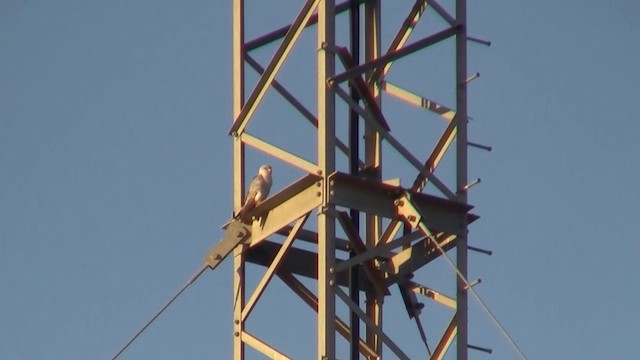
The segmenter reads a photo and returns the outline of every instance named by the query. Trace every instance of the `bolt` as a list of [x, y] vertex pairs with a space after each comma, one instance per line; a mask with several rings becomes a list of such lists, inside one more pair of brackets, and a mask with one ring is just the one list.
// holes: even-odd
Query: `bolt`
[[329, 269], [329, 273], [333, 274], [335, 270], [333, 267], [330, 267]]
[[330, 191], [330, 195], [331, 197], [335, 196], [335, 191], [333, 190]]
[[317, 196], [319, 197], [323, 194], [321, 192], [317, 192], [316, 195]]
[[417, 218], [413, 215], [409, 215], [407, 218], [410, 222], [414, 222], [416, 219]]
[[334, 280], [330, 280], [329, 283], [330, 286], [334, 286], [335, 282]]
[[334, 186], [335, 184], [335, 180], [331, 180], [330, 183], [331, 186]]
[[316, 181], [316, 186], [319, 187], [322, 185], [320, 181], [318, 181], [317, 183]]
[[322, 170], [317, 170], [317, 175], [322, 175]]
[[235, 321], [234, 319], [234, 324], [238, 325], [240, 322], [237, 318]]
[[239, 238], [242, 237], [244, 235], [241, 231], [237, 231], [235, 235], [237, 235], [235, 236]]

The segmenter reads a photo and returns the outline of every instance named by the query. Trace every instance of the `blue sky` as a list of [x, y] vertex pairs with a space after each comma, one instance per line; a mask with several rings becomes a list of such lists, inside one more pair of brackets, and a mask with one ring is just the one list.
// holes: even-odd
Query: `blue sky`
[[[231, 1], [76, 1], [0, 1], [0, 357], [4, 359], [109, 359], [198, 268], [203, 256], [222, 234], [219, 227], [231, 214], [231, 140], [226, 134], [231, 122]], [[492, 145], [493, 152], [470, 151], [470, 178], [483, 178], [469, 196], [481, 219], [471, 227], [471, 244], [494, 250], [493, 257], [470, 254], [470, 277], [484, 280], [476, 289], [530, 359], [628, 359], [637, 357], [640, 284], [636, 257], [640, 250], [636, 235], [640, 144], [640, 125], [636, 110], [640, 77], [640, 28], [635, 17], [640, 7], [635, 1], [553, 1], [519, 2], [500, 0], [469, 3], [469, 33], [492, 41], [492, 47], [469, 46], [469, 71], [482, 73], [469, 87], [470, 140]], [[128, 350], [123, 359], [229, 358], [231, 349], [231, 268], [228, 262], [215, 271], [206, 273]], [[315, 337], [310, 310], [276, 281], [248, 326], [299, 359], [315, 349], [305, 336]], [[401, 83], [453, 106], [437, 69], [448, 69], [448, 44], [424, 54], [423, 66], [389, 73]], [[471, 352], [472, 359], [514, 359], [516, 355], [475, 303], [471, 302], [470, 343], [495, 349], [492, 356]], [[301, 5], [288, 6], [285, 0], [251, 6], [247, 38], [287, 23]], [[264, 119], [295, 116], [271, 91], [252, 133], [278, 140], [289, 134], [270, 134]], [[292, 57], [279, 78], [293, 89], [304, 88], [305, 62]], [[417, 339], [412, 322], [400, 317], [389, 320], [403, 338]], [[396, 28], [410, 1], [389, 4], [389, 29]], [[421, 273], [426, 283], [452, 273], [443, 263]], [[274, 166], [275, 191], [299, 176]], [[436, 310], [425, 315], [429, 337], [436, 339], [441, 331]], [[410, 136], [416, 123], [399, 121], [393, 131]], [[419, 342], [406, 340], [412, 358], [425, 353]], [[273, 47], [258, 51], [255, 56], [265, 64]], [[399, 105], [389, 99], [389, 110], [401, 112]], [[289, 146], [304, 148], [295, 138]], [[418, 150], [419, 139], [407, 139]]]

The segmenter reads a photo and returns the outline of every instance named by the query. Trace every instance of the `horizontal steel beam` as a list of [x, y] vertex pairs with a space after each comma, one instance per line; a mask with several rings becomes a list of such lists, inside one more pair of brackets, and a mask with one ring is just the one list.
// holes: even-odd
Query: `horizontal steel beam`
[[291, 360], [291, 358], [274, 348], [269, 345], [258, 338], [245, 331], [243, 331], [241, 335], [242, 341], [253, 348], [266, 356], [270, 359], [275, 360]]
[[[247, 213], [246, 218], [251, 219], [251, 223], [247, 224], [250, 232], [246, 241], [250, 247], [256, 246], [260, 242], [288, 225], [297, 219], [313, 210], [322, 204], [322, 197], [323, 193], [322, 178], [315, 175], [308, 174], [279, 192], [272, 196], [256, 207]], [[222, 226], [225, 228], [235, 221]]]
[[[281, 272], [289, 273], [317, 280], [317, 269], [318, 257], [316, 252], [306, 250], [295, 247], [291, 247], [288, 251], [288, 255], [283, 259], [280, 268]], [[259, 246], [248, 250], [246, 254], [246, 261], [263, 266], [268, 267], [272, 262], [282, 245], [269, 241], [262, 241]], [[373, 287], [365, 275], [360, 266], [359, 267], [361, 281], [360, 286], [360, 291], [373, 291]], [[344, 286], [348, 286], [349, 282], [349, 276], [348, 272], [336, 273], [335, 279], [338, 285]], [[336, 266], [345, 260], [340, 259], [336, 259]]]
[[[387, 287], [396, 283], [404, 277], [442, 255], [431, 243], [429, 239], [424, 239], [411, 247], [398, 253], [394, 253], [385, 263], [381, 270], [388, 274], [384, 282]], [[280, 268], [282, 272], [289, 273], [317, 280], [317, 252], [291, 247], [281, 262]], [[246, 254], [246, 261], [263, 266], [268, 267], [276, 257], [282, 245], [271, 241], [265, 240], [255, 247], [248, 250]], [[343, 270], [351, 266], [357, 266], [361, 281], [359, 285], [359, 290], [368, 292], [375, 291], [361, 265], [345, 264], [351, 260], [336, 259], [335, 279], [337, 284], [341, 286], [349, 286], [349, 272]], [[450, 236], [439, 239], [439, 243], [446, 251], [455, 245], [455, 236]], [[357, 256], [365, 259], [371, 259], [380, 249], [375, 248]], [[392, 242], [384, 246], [384, 249], [401, 246], [401, 243]]]
[[[318, 233], [310, 230], [302, 229], [297, 233], [296, 239], [304, 241], [309, 243], [318, 244]], [[335, 242], [337, 250], [344, 251], [351, 251], [351, 246], [348, 240], [336, 237]], [[288, 225], [277, 231], [278, 235], [287, 236], [293, 227]]]
[[423, 285], [417, 283], [409, 279], [408, 283], [409, 285], [415, 293], [423, 295], [431, 299], [452, 309], [456, 310], [456, 300], [450, 297], [440, 293]]
[[[348, 208], [393, 219], [398, 218], [397, 210], [394, 203], [406, 190], [400, 187], [365, 179], [351, 175], [337, 172], [329, 176], [329, 194], [331, 203]], [[465, 218], [470, 223], [479, 218], [475, 215], [467, 213], [474, 207], [423, 193], [412, 193], [412, 199], [422, 212], [430, 216], [426, 219], [428, 227], [450, 234], [459, 235]]]
[[449, 108], [434, 101], [416, 94], [386, 81], [381, 81], [381, 89], [387, 93], [415, 106], [423, 108], [433, 112], [439, 115], [445, 120], [449, 122], [452, 121], [455, 115], [455, 110]]
[[268, 155], [278, 159], [288, 164], [296, 167], [308, 173], [315, 174], [319, 170], [317, 165], [290, 152], [275, 146], [246, 132], [239, 136], [244, 143]]

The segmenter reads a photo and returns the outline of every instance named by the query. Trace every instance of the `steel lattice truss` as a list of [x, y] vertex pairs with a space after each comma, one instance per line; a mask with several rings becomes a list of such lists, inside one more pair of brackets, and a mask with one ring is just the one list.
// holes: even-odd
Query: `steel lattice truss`
[[[276, 276], [317, 313], [317, 359], [347, 358], [336, 354], [336, 333], [352, 342], [352, 348], [368, 359], [381, 359], [383, 348], [395, 358], [409, 358], [382, 327], [382, 299], [390, 295], [389, 286], [399, 285], [406, 309], [426, 341], [419, 317], [421, 311], [420, 296], [450, 310], [450, 321], [439, 339], [431, 334], [432, 348], [428, 350], [431, 359], [442, 359], [455, 338], [459, 360], [467, 358], [467, 225], [478, 218], [470, 213], [471, 206], [467, 204], [467, 147], [476, 145], [467, 141], [467, 82], [466, 48], [468, 39], [466, 32], [466, 2], [457, 0], [453, 15], [436, 1], [417, 0], [383, 53], [380, 32], [382, 6], [378, 0], [339, 3], [327, 0], [307, 0], [291, 24], [250, 41], [245, 41], [245, 3], [240, 0], [234, 0], [233, 65], [234, 120], [229, 133], [233, 137], [234, 169], [234, 208], [239, 210], [244, 196], [245, 173], [254, 173], [246, 167], [245, 152], [250, 149], [301, 171], [306, 175], [277, 192], [249, 213], [246, 219], [228, 222], [225, 236], [206, 257], [205, 263], [213, 269], [229, 253], [234, 252], [234, 359], [244, 359], [246, 344], [273, 359], [287, 359], [287, 351], [268, 344], [246, 327], [246, 322], [272, 278]], [[448, 107], [388, 81], [386, 76], [399, 60], [444, 41], [455, 42], [455, 80], [456, 102]], [[317, 159], [286, 150], [287, 144], [272, 143], [249, 131], [250, 124], [260, 106], [264, 106], [268, 91], [276, 91], [313, 129], [314, 137], [304, 141], [316, 146]], [[384, 96], [399, 98], [407, 104], [437, 114], [447, 125], [427, 154], [414, 154], [391, 132], [397, 120], [387, 117], [380, 100]], [[315, 109], [308, 109], [296, 93], [275, 79], [303, 35], [310, 32], [316, 37], [315, 60], [310, 70], [317, 74], [317, 82], [308, 85], [315, 98]], [[364, 158], [358, 158], [359, 173], [338, 168], [336, 158], [349, 155], [354, 145], [341, 140], [336, 134], [345, 123], [336, 123], [336, 104], [344, 103], [362, 121], [364, 132]], [[448, 296], [421, 284], [411, 277], [414, 272], [453, 249], [456, 263], [452, 281], [456, 282], [457, 294]], [[363, 63], [354, 58], [347, 47], [336, 43], [336, 16], [354, 6], [364, 14]], [[409, 189], [381, 178], [383, 144], [413, 167], [415, 176]], [[415, 40], [410, 35], [427, 11], [431, 11], [448, 24], [444, 29]], [[343, 302], [365, 327], [366, 338], [351, 334], [350, 324], [336, 316], [336, 302]], [[448, 184], [437, 176], [436, 171], [450, 147], [454, 152], [455, 182]], [[244, 268], [247, 262], [263, 265], [267, 269], [254, 289], [246, 289]], [[354, 269], [361, 274], [355, 287], [370, 299], [364, 309], [348, 294], [349, 274]], [[261, 64], [252, 53], [265, 45], [279, 43], [269, 63]], [[251, 67], [259, 76], [256, 85], [248, 89], [244, 69]], [[355, 225], [349, 211], [366, 213], [366, 223], [362, 230]], [[296, 240], [314, 244], [317, 252], [293, 246]], [[317, 280], [317, 288], [312, 289], [300, 282], [301, 276]], [[317, 216], [313, 229], [304, 226], [312, 213]], [[428, 194], [423, 191], [428, 183], [437, 194]]]

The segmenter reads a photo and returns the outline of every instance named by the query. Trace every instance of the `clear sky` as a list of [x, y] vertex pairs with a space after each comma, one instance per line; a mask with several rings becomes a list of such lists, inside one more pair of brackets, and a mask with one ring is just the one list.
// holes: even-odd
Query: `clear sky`
[[[231, 215], [231, 143], [227, 133], [231, 120], [231, 1], [213, 0], [173, 1], [151, 0], [79, 1], [1, 0], [0, 5], [0, 359], [109, 359], [198, 268], [204, 255], [221, 236], [220, 226]], [[471, 227], [470, 243], [495, 251], [491, 257], [470, 253], [470, 278], [482, 278], [479, 293], [530, 359], [637, 359], [640, 283], [637, 273], [639, 188], [640, 124], [637, 114], [640, 54], [639, 2], [633, 1], [492, 1], [469, 1], [470, 34], [493, 41], [492, 47], [470, 46], [469, 71], [483, 74], [470, 85], [470, 140], [494, 146], [493, 152], [470, 151], [470, 178], [482, 178], [469, 197], [481, 219]], [[228, 260], [217, 271], [204, 274], [125, 354], [122, 359], [227, 359], [231, 350], [231, 268]], [[300, 359], [316, 349], [303, 336], [315, 336], [310, 310], [276, 281], [248, 326]], [[472, 359], [512, 359], [517, 357], [472, 299], [469, 342], [494, 349], [494, 355], [471, 352]], [[287, 23], [301, 6], [278, 1], [251, 7], [247, 38]], [[433, 84], [438, 83], [438, 66], [451, 66], [441, 61], [416, 67], [404, 85], [453, 105]], [[389, 6], [389, 29], [395, 29], [411, 1], [397, 1]], [[415, 326], [405, 318], [397, 319], [395, 338], [415, 337]], [[279, 171], [274, 165], [275, 191], [297, 175]], [[412, 357], [425, 358], [423, 345], [415, 340], [406, 344]], [[292, 60], [283, 76], [305, 71], [306, 62]], [[277, 105], [265, 108], [263, 115], [296, 114]], [[411, 133], [413, 125], [396, 121], [394, 131]], [[431, 340], [443, 330], [432, 330], [428, 311], [424, 317]], [[421, 279], [427, 284], [433, 273], [451, 271], [439, 265]], [[255, 56], [265, 64], [272, 47]], [[306, 84], [289, 80], [293, 89]], [[264, 136], [257, 124], [253, 134]], [[449, 9], [453, 0], [440, 1]]]

